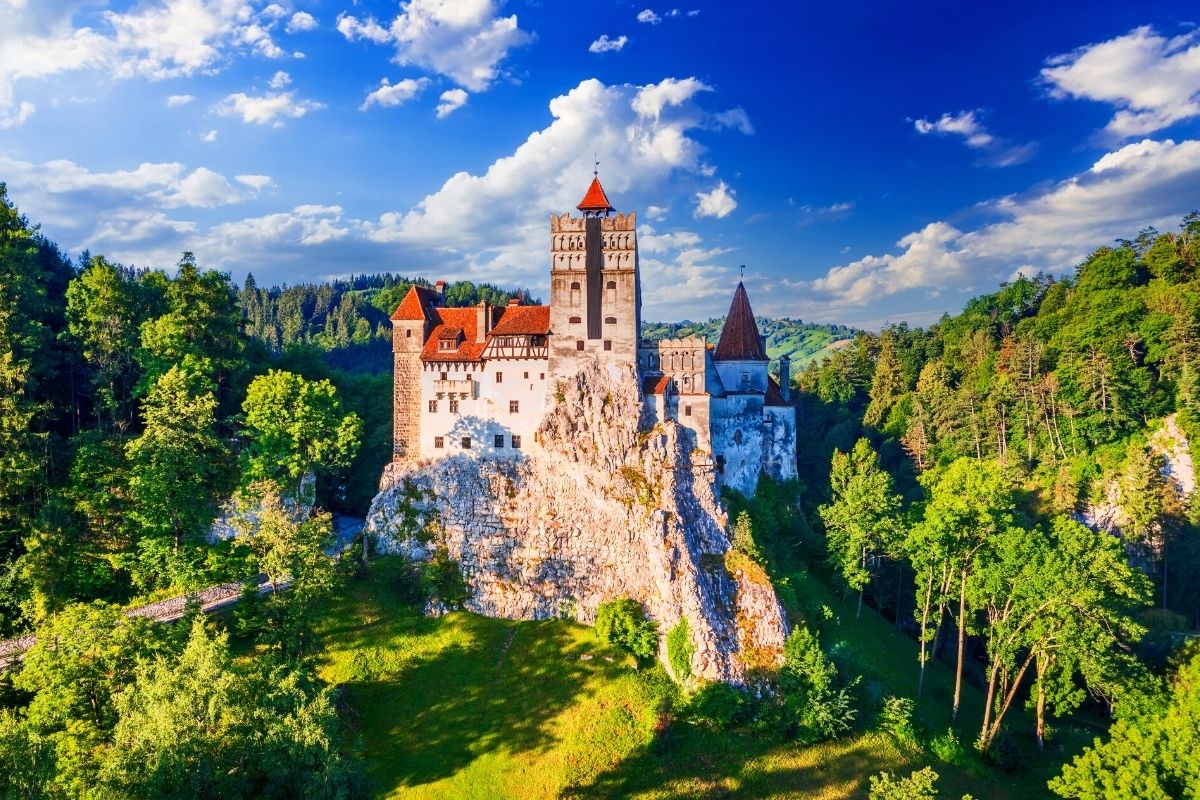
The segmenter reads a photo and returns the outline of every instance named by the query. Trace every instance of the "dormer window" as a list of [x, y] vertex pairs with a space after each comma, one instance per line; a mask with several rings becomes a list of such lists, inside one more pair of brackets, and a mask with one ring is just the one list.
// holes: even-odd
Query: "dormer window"
[[452, 339], [441, 339], [439, 342], [439, 351], [445, 352], [456, 350], [456, 342]]

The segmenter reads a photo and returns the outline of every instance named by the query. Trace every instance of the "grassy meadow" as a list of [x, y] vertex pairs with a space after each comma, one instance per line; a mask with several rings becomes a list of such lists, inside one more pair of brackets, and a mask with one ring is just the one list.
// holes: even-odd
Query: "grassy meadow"
[[[1020, 767], [1010, 775], [978, 762], [969, 751], [982, 708], [981, 694], [969, 685], [957, 730], [969, 753], [961, 765], [939, 763], [920, 746], [871, 729], [875, 709], [886, 694], [911, 694], [916, 685], [916, 645], [868, 607], [856, 621], [854, 601], [839, 599], [818, 580], [810, 578], [802, 589], [810, 598], [829, 605], [843, 669], [861, 674], [858, 724], [854, 734], [832, 743], [804, 746], [750, 733], [709, 731], [672, 718], [669, 700], [672, 691], [659, 670], [638, 673], [624, 656], [599, 642], [590, 628], [565, 621], [515, 622], [460, 612], [429, 619], [403, 600], [397, 585], [397, 562], [385, 558], [375, 563], [368, 578], [351, 582], [346, 592], [329, 606], [321, 624], [326, 646], [320, 673], [341, 689], [346, 714], [352, 722], [379, 798], [696, 798], [865, 798], [868, 777], [882, 769], [907, 772], [931, 763], [940, 774], [943, 798], [1031, 798], [1048, 796], [1044, 781], [1067, 755], [1091, 737], [1065, 727], [1047, 754], [1039, 757], [1025, 741], [1026, 720], [1016, 718], [1011, 726], [1021, 740]], [[953, 674], [944, 664], [932, 663], [914, 721], [926, 735], [947, 730]]]

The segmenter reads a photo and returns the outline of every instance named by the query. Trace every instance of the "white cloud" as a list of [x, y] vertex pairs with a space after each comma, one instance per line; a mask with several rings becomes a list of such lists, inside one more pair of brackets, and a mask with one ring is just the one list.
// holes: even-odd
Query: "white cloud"
[[175, 107], [188, 104], [194, 101], [195, 97], [189, 94], [184, 94], [180, 95], [172, 95], [168, 96], [166, 103], [168, 107]]
[[344, 238], [350, 234], [350, 228], [340, 222], [344, 210], [339, 206], [299, 205], [290, 212], [283, 212], [216, 225], [211, 230], [205, 240], [205, 252], [214, 252], [222, 259], [240, 251], [254, 253], [265, 252], [279, 242], [295, 243], [307, 248]]
[[452, 89], [444, 92], [440, 95], [439, 102], [435, 111], [438, 119], [443, 119], [466, 104], [468, 100], [468, 93], [461, 89]]
[[714, 120], [720, 125], [724, 127], [734, 128], [746, 135], [752, 135], [754, 130], [747, 113], [740, 107], [736, 107], [725, 111], [714, 114]]
[[696, 207], [693, 215], [698, 218], [713, 217], [720, 219], [726, 217], [736, 209], [737, 203], [734, 197], [734, 191], [722, 180], [709, 192], [696, 192]]
[[646, 218], [651, 221], [660, 221], [665, 219], [671, 208], [667, 207], [663, 207], [655, 205], [650, 205], [646, 207], [645, 214]]
[[616, 52], [622, 50], [628, 41], [628, 36], [622, 35], [615, 38], [610, 38], [607, 34], [603, 34], [591, 43], [588, 48], [589, 52], [597, 54], [609, 52]]
[[280, 89], [290, 84], [292, 80], [289, 74], [285, 71], [280, 70], [275, 73], [270, 80], [269, 83], [270, 88], [276, 89]]
[[0, 129], [7, 129], [19, 126], [25, 123], [36, 110], [36, 106], [32, 103], [27, 101], [21, 101], [13, 111], [5, 113], [3, 105], [0, 105]]
[[637, 14], [637, 22], [658, 25], [663, 19], [651, 9], [645, 9]]
[[384, 107], [396, 107], [412, 99], [427, 87], [430, 81], [426, 78], [410, 79], [404, 79], [392, 85], [385, 76], [378, 88], [368, 94], [359, 108], [363, 111], [367, 110], [371, 105], [378, 105]]
[[702, 12], [698, 9], [697, 9], [687, 11], [687, 17], [695, 17], [697, 16]]
[[532, 36], [518, 27], [517, 16], [497, 17], [499, 4], [493, 0], [462, 0], [453, 3], [440, 0], [411, 0], [401, 5], [401, 12], [386, 27], [372, 17], [361, 19], [344, 13], [338, 17], [337, 28], [347, 40], [364, 39], [379, 44], [392, 44], [396, 50], [394, 61], [401, 65], [410, 65], [451, 78], [462, 87], [474, 92], [485, 91], [500, 75], [500, 64], [512, 49], [531, 42]]
[[139, 4], [127, 12], [107, 10], [100, 15], [103, 24], [94, 27], [75, 27], [75, 17], [88, 2], [31, 3], [24, 0], [4, 0], [4, 24], [0, 28], [0, 111], [16, 103], [16, 84], [72, 71], [91, 70], [120, 79], [140, 76], [154, 80], [180, 77], [220, 69], [231, 54], [243, 50], [274, 58], [282, 54], [270, 36], [279, 19], [271, 5], [257, 13], [249, 0], [163, 0], [154, 4]]
[[285, 27], [285, 31], [290, 34], [310, 31], [315, 29], [319, 26], [316, 20], [310, 13], [301, 11], [293, 14]]
[[1106, 134], [1116, 141], [1149, 133], [1200, 115], [1200, 31], [1196, 30], [1171, 38], [1164, 37], [1147, 25], [1110, 40], [1088, 45], [1050, 59], [1040, 74], [1055, 97], [1088, 99], [1108, 103], [1118, 109], [1105, 128]]
[[664, 109], [683, 106], [700, 92], [712, 91], [711, 87], [693, 77], [682, 79], [668, 78], [656, 84], [651, 84], [640, 88], [633, 100], [632, 107], [640, 116], [656, 119], [660, 117]]
[[267, 175], [248, 174], [235, 176], [235, 179], [240, 183], [249, 187], [255, 191], [259, 192], [273, 183], [272, 179]]
[[217, 130], [213, 129], [201, 135], [202, 142], [210, 143], [215, 142], [217, 138], [218, 134]]
[[956, 114], [944, 113], [939, 119], [932, 121], [922, 118], [914, 120], [914, 128], [920, 134], [953, 135], [962, 136], [967, 147], [982, 153], [981, 163], [990, 166], [1002, 167], [1024, 163], [1035, 155], [1037, 147], [1036, 143], [1018, 144], [991, 134], [979, 120], [975, 111], [967, 110]]
[[284, 118], [301, 118], [312, 111], [324, 108], [323, 104], [313, 101], [296, 98], [294, 91], [269, 93], [262, 96], [250, 96], [244, 93], [232, 93], [215, 106], [213, 110], [221, 116], [240, 116], [243, 122], [250, 124], [272, 124], [276, 127], [282, 126]]
[[1062, 271], [1075, 267], [1089, 251], [1124, 233], [1132, 235], [1148, 225], [1170, 230], [1195, 203], [1195, 186], [1200, 184], [1200, 141], [1190, 140], [1181, 142], [1144, 140], [1103, 155], [1085, 172], [1028, 194], [997, 199], [981, 206], [996, 220], [966, 233], [945, 221], [935, 221], [897, 241], [898, 252], [869, 256], [829, 270], [822, 278], [796, 285], [811, 298], [846, 307], [861, 306], [907, 290], [964, 290], [980, 282], [1001, 281], [1016, 269]]
[[173, 191], [163, 196], [164, 206], [171, 207], [187, 206], [203, 208], [210, 208], [236, 202], [239, 198], [237, 191], [223, 175], [203, 167], [202, 166], [178, 182]]

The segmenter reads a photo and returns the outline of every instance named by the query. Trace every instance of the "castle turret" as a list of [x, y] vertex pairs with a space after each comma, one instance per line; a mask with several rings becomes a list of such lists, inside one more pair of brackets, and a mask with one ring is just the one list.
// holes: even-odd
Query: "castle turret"
[[765, 346], [765, 338], [760, 335], [743, 283], [739, 281], [713, 355], [717, 371], [726, 390], [730, 392], [760, 392], [765, 394], [767, 390], [767, 371], [768, 359]]
[[393, 404], [394, 425], [393, 436], [393, 459], [398, 461], [417, 459], [420, 455], [422, 349], [435, 321], [432, 309], [442, 303], [442, 292], [420, 286], [412, 286], [392, 316], [394, 369]]
[[640, 333], [640, 289], [636, 235], [636, 215], [616, 213], [596, 175], [577, 208], [583, 215], [575, 218], [567, 214], [551, 217], [551, 327], [550, 372], [557, 376], [567, 376], [578, 370], [580, 357], [585, 354], [606, 362], [635, 364]]

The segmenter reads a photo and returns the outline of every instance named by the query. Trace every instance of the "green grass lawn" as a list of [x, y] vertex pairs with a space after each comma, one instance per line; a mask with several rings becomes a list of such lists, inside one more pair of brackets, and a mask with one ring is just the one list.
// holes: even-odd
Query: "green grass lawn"
[[[322, 618], [325, 653], [320, 671], [327, 681], [340, 686], [380, 798], [715, 797], [841, 798], [864, 797], [868, 776], [884, 769], [907, 772], [934, 761], [919, 748], [868, 729], [876, 696], [912, 693], [916, 675], [916, 645], [869, 608], [855, 621], [853, 602], [844, 603], [814, 578], [802, 590], [834, 609], [833, 631], [863, 677], [860, 731], [839, 741], [806, 747], [752, 734], [708, 731], [668, 719], [662, 712], [667, 691], [660, 681], [638, 674], [622, 655], [598, 643], [591, 629], [568, 622], [515, 622], [456, 612], [433, 620], [401, 602], [393, 587], [395, 561], [378, 560], [369, 578], [353, 582]], [[1042, 757], [1028, 752], [1021, 771], [1007, 776], [972, 760], [962, 767], [936, 763], [944, 798], [1034, 798], [1047, 796], [1045, 780], [1080, 739], [1063, 736], [1072, 743]], [[926, 680], [926, 695], [915, 715], [920, 727], [938, 732], [946, 729], [953, 674], [944, 665], [934, 664]], [[970, 688], [960, 720], [960, 738], [970, 745], [982, 706], [979, 692]]]

